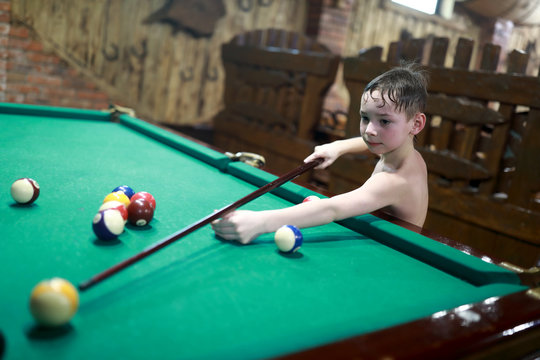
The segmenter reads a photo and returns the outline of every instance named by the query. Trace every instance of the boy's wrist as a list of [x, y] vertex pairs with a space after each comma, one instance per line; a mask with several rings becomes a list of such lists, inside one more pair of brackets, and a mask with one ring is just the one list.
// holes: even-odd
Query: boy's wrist
[[262, 222], [262, 233], [269, 233], [274, 231], [267, 216], [268, 211], [260, 211], [258, 215], [259, 215]]

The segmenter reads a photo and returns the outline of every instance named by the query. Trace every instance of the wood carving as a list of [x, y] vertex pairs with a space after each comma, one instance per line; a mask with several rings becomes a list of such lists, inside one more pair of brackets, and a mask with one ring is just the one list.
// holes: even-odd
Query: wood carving
[[159, 23], [165, 23], [171, 25], [173, 29], [173, 34], [183, 31], [190, 33], [193, 37], [211, 37], [214, 31], [215, 25], [218, 20], [225, 15], [225, 8], [222, 0], [169, 0], [164, 6], [146, 18], [143, 22], [144, 24]]

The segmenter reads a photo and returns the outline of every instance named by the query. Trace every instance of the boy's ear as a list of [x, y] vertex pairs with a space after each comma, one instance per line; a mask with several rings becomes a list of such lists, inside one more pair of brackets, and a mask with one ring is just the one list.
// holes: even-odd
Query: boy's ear
[[413, 122], [411, 130], [411, 134], [413, 135], [417, 135], [424, 128], [426, 121], [426, 115], [423, 113], [417, 113], [412, 120]]

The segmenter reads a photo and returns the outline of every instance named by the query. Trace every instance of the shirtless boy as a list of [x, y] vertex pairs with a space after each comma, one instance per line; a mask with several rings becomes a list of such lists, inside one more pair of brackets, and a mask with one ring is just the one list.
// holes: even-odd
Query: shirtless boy
[[360, 137], [341, 140], [315, 147], [314, 152], [303, 161], [308, 162], [317, 158], [323, 158], [323, 162], [317, 168], [324, 168], [330, 165], [340, 156], [347, 153], [360, 153], [368, 150], [380, 157], [370, 178], [360, 187], [352, 191], [325, 199], [307, 202], [283, 209], [259, 211], [236, 210], [213, 222], [212, 226], [216, 234], [226, 240], [234, 240], [245, 244], [264, 233], [274, 232], [283, 225], [294, 225], [300, 228], [313, 227], [379, 210], [421, 227], [425, 221], [428, 204], [428, 192], [426, 164], [418, 151], [414, 147], [415, 136], [424, 128], [426, 120], [424, 112], [427, 98], [427, 80], [423, 72], [412, 66], [404, 66], [392, 69], [371, 81], [366, 87], [362, 96], [360, 113], [361, 117]]

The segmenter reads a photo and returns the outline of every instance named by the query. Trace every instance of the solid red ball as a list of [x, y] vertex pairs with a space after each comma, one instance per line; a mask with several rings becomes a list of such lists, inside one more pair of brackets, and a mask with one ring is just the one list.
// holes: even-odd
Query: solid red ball
[[138, 226], [144, 226], [148, 224], [153, 219], [154, 209], [150, 201], [140, 198], [131, 202], [128, 208], [128, 221], [132, 224]]
[[149, 193], [147, 192], [142, 191], [136, 193], [131, 197], [131, 201], [133, 201], [139, 199], [145, 199], [149, 201], [155, 210], [156, 206], [156, 202], [154, 197]]

